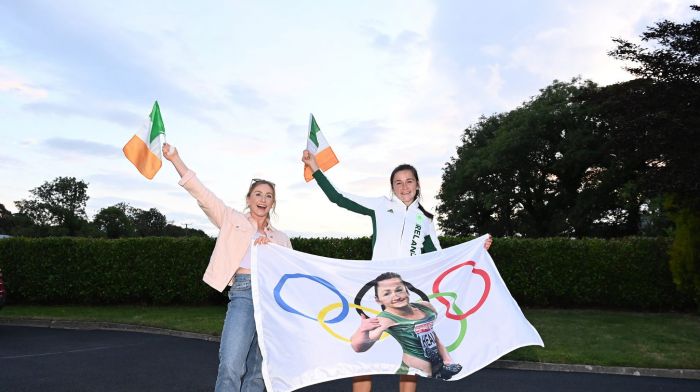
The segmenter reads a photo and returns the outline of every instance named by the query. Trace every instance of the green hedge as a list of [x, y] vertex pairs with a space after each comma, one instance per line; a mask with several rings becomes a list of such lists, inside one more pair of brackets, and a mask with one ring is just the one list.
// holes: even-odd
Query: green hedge
[[[501, 275], [513, 296], [521, 305], [543, 307], [598, 307], [637, 310], [685, 310], [693, 307], [692, 297], [678, 292], [671, 276], [668, 252], [670, 240], [663, 238], [633, 238], [618, 239], [581, 239], [577, 240], [562, 238], [528, 239], [496, 239], [490, 252]], [[442, 246], [449, 246], [464, 242], [462, 238], [442, 238]]]
[[[202, 282], [201, 278], [215, 241], [208, 238], [150, 238], [114, 240], [71, 238], [16, 238], [0, 240], [0, 267], [4, 272], [9, 303], [66, 304], [196, 304], [225, 302], [225, 297]], [[497, 266], [511, 293], [521, 305], [545, 307], [596, 307], [638, 310], [683, 310], [693, 308], [691, 297], [678, 292], [672, 280], [668, 260], [669, 239], [631, 238], [615, 240], [550, 238], [546, 239], [495, 239], [491, 252]], [[296, 250], [335, 258], [366, 259], [371, 256], [369, 239], [314, 239], [296, 238], [291, 241]], [[464, 238], [444, 237], [441, 242], [445, 248], [463, 242]]]
[[13, 238], [0, 241], [0, 265], [3, 270], [8, 293], [8, 302], [51, 304], [191, 304], [216, 301], [216, 297], [221, 295], [204, 284], [201, 279], [215, 242], [208, 238], [161, 238], [155, 237], [111, 240], [110, 239], [65, 238]]

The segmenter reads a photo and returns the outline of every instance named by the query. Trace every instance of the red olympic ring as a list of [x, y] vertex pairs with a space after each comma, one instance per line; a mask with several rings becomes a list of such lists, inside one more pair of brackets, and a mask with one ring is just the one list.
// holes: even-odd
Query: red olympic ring
[[472, 273], [481, 276], [485, 284], [485, 289], [480, 299], [474, 307], [460, 315], [454, 314], [450, 312], [450, 304], [448, 300], [443, 297], [436, 297], [437, 300], [447, 307], [445, 314], [448, 318], [455, 320], [461, 320], [476, 312], [484, 303], [490, 291], [491, 282], [488, 274], [483, 270], [475, 268], [476, 262], [472, 261], [468, 261], [452, 267], [448, 269], [438, 276], [434, 282], [432, 287], [433, 293], [439, 293], [441, 292], [439, 287], [442, 280], [450, 273], [464, 266], [473, 266]]

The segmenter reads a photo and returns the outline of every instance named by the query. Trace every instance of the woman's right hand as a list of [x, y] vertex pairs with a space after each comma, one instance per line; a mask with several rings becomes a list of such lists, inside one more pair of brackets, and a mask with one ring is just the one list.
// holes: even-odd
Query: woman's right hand
[[167, 143], [163, 143], [162, 150], [163, 155], [167, 160], [171, 162], [180, 176], [181, 178], [188, 172], [188, 168], [179, 156], [179, 153], [175, 147]]
[[308, 166], [312, 171], [313, 172], [317, 171], [319, 168], [314, 154], [313, 154], [308, 150], [304, 150], [303, 152], [302, 159], [301, 159], [304, 164]]
[[162, 149], [163, 155], [167, 160], [172, 162], [174, 158], [175, 159], [179, 157], [179, 154], [176, 148], [167, 143], [164, 143]]
[[358, 331], [363, 332], [367, 332], [372, 331], [380, 327], [380, 323], [378, 318], [377, 317], [371, 318], [366, 317], [368, 316], [362, 315], [361, 316], [361, 322], [359, 328], [358, 326]]
[[379, 338], [383, 330], [380, 322], [377, 317], [369, 318], [362, 313], [360, 326], [358, 328], [351, 337], [351, 346], [355, 352], [366, 352]]

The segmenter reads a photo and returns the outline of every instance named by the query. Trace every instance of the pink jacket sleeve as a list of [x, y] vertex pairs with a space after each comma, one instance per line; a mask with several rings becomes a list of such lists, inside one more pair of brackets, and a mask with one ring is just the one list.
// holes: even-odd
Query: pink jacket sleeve
[[211, 221], [217, 228], [221, 228], [226, 211], [230, 208], [226, 206], [223, 201], [207, 188], [200, 181], [192, 170], [189, 170], [181, 179], [178, 183], [186, 189], [197, 201], [200, 207]]

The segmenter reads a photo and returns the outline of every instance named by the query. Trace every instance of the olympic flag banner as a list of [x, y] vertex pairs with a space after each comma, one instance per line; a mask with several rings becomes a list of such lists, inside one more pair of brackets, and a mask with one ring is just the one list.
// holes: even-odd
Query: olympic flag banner
[[526, 319], [501, 278], [493, 261], [483, 246], [487, 236], [436, 252], [401, 259], [377, 261], [340, 260], [306, 254], [272, 244], [253, 247], [252, 284], [256, 326], [263, 359], [263, 376], [269, 392], [286, 392], [329, 380], [369, 374], [413, 374], [446, 380], [458, 380], [482, 368], [510, 351], [523, 346], [544, 345], [538, 333]]

